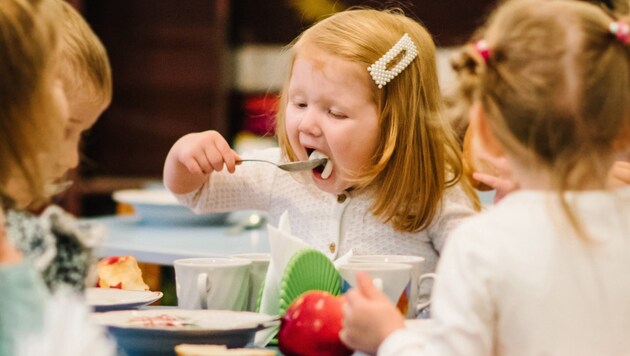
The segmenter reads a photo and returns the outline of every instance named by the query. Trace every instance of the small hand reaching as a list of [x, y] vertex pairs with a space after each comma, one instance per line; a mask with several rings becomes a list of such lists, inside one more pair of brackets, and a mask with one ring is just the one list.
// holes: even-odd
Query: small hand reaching
[[619, 188], [625, 186], [630, 185], [630, 162], [622, 161], [616, 161], [613, 165], [609, 171], [608, 175], [607, 184], [609, 188]]
[[358, 288], [354, 288], [346, 293], [347, 302], [344, 308], [343, 328], [340, 332], [340, 339], [350, 348], [374, 355], [385, 338], [395, 331], [404, 328], [404, 318], [396, 307], [373, 283], [370, 277], [364, 272], [357, 275]]
[[511, 192], [519, 189], [518, 183], [513, 180], [510, 166], [508, 160], [504, 157], [496, 157], [486, 154], [482, 158], [494, 167], [495, 173], [493, 174], [477, 172], [473, 173], [473, 178], [478, 181], [490, 187], [496, 191], [494, 201], [496, 203]]
[[217, 172], [222, 171], [224, 167], [231, 173], [235, 172], [236, 161], [241, 160], [239, 156], [229, 145], [223, 136], [216, 131], [211, 130], [202, 132], [189, 134], [182, 137], [173, 145], [167, 157], [164, 170], [164, 180], [167, 187], [175, 193], [184, 193], [189, 192], [197, 188], [207, 181], [209, 175], [213, 172]]
[[225, 165], [230, 173], [235, 171], [236, 162], [239, 158], [238, 154], [232, 150], [227, 141], [216, 131], [206, 131], [204, 132], [189, 134], [183, 137], [175, 144], [174, 148], [177, 147], [177, 158], [183, 165], [187, 167], [190, 173], [207, 175], [215, 171], [222, 171]]

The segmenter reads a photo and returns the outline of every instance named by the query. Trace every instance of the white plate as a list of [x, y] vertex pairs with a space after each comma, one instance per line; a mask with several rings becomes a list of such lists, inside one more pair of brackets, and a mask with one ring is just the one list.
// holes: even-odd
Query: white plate
[[[91, 314], [98, 323], [108, 327], [111, 334], [115, 337], [119, 347], [129, 356], [138, 355], [174, 355], [174, 346], [184, 343], [195, 344], [217, 344], [229, 347], [244, 347], [253, 343], [256, 332], [273, 325], [275, 317], [259, 313], [218, 310], [149, 309], [151, 310], [118, 311]], [[170, 320], [170, 325], [149, 326], [151, 321], [157, 324], [164, 324], [162, 320]]]
[[224, 223], [228, 213], [212, 213], [197, 215], [188, 208], [180, 204], [172, 193], [165, 189], [145, 189], [143, 190], [121, 190], [113, 193], [113, 199], [118, 202], [132, 205], [136, 214], [145, 222], [153, 224], [220, 224]]
[[162, 298], [163, 293], [158, 291], [136, 291], [105, 288], [86, 288], [86, 300], [88, 305], [92, 306], [95, 311], [100, 312], [115, 310], [134, 309], [149, 304]]

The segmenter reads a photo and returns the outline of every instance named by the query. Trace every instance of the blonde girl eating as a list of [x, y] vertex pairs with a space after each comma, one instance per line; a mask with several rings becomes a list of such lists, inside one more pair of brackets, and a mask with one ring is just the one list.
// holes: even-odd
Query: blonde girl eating
[[[293, 233], [334, 260], [352, 249], [355, 254], [401, 254], [424, 256], [427, 271], [433, 271], [447, 235], [461, 220], [475, 212], [475, 199], [465, 193], [469, 186], [460, 180], [462, 170], [460, 153], [452, 132], [440, 117], [441, 97], [435, 67], [435, 47], [431, 36], [419, 23], [397, 11], [354, 9], [332, 15], [303, 32], [290, 46], [289, 75], [281, 93], [276, 129], [279, 147], [240, 155], [233, 151], [225, 139], [216, 130], [189, 134], [176, 141], [166, 159], [164, 174], [165, 185], [185, 204], [199, 212], [257, 209], [267, 211], [276, 225], [282, 212], [288, 210]], [[297, 177], [267, 164], [245, 162], [237, 164], [241, 158], [254, 158], [280, 162], [325, 158], [328, 162]]]

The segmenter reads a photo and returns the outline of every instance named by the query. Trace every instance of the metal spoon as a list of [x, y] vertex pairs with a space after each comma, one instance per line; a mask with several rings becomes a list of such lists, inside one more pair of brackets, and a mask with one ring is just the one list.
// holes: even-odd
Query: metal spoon
[[262, 162], [272, 164], [281, 169], [290, 172], [294, 172], [298, 171], [309, 170], [321, 165], [325, 165], [328, 159], [324, 158], [318, 159], [297, 161], [280, 164], [275, 163], [270, 161], [257, 159], [244, 159], [236, 162], [236, 163], [249, 162]]

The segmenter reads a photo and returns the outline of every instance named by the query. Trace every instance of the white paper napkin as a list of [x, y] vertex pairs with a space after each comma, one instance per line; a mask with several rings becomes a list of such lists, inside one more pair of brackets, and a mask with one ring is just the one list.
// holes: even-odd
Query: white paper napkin
[[348, 262], [351, 256], [352, 258], [353, 254], [353, 250], [351, 248], [347, 253], [340, 257], [336, 259], [333, 263], [336, 269], [338, 270], [340, 266]]
[[311, 247], [310, 245], [291, 234], [290, 221], [286, 211], [280, 216], [278, 228], [267, 224], [270, 249], [270, 261], [264, 285], [260, 308], [260, 312], [270, 315], [278, 315], [279, 311], [279, 288], [286, 266], [293, 255], [300, 250]]
[[[310, 245], [291, 234], [290, 223], [288, 213], [286, 210], [281, 216], [279, 220], [278, 228], [268, 224], [267, 226], [270, 249], [270, 261], [266, 276], [262, 294], [259, 312], [271, 315], [279, 315], [279, 287], [287, 264], [293, 255], [300, 250], [311, 247]], [[273, 337], [279, 328], [276, 327], [264, 330], [257, 333], [255, 341], [255, 346], [264, 347]]]
[[[295, 253], [303, 249], [312, 248], [312, 246], [291, 234], [290, 222], [288, 213], [286, 210], [281, 216], [279, 220], [278, 228], [268, 224], [267, 226], [270, 249], [270, 261], [266, 276], [262, 294], [259, 312], [271, 315], [279, 315], [279, 290], [281, 281], [288, 263]], [[255, 346], [263, 347], [272, 339], [278, 328], [271, 328], [257, 333], [256, 337]], [[352, 255], [352, 249], [334, 262], [336, 269], [341, 264], [345, 263]]]

